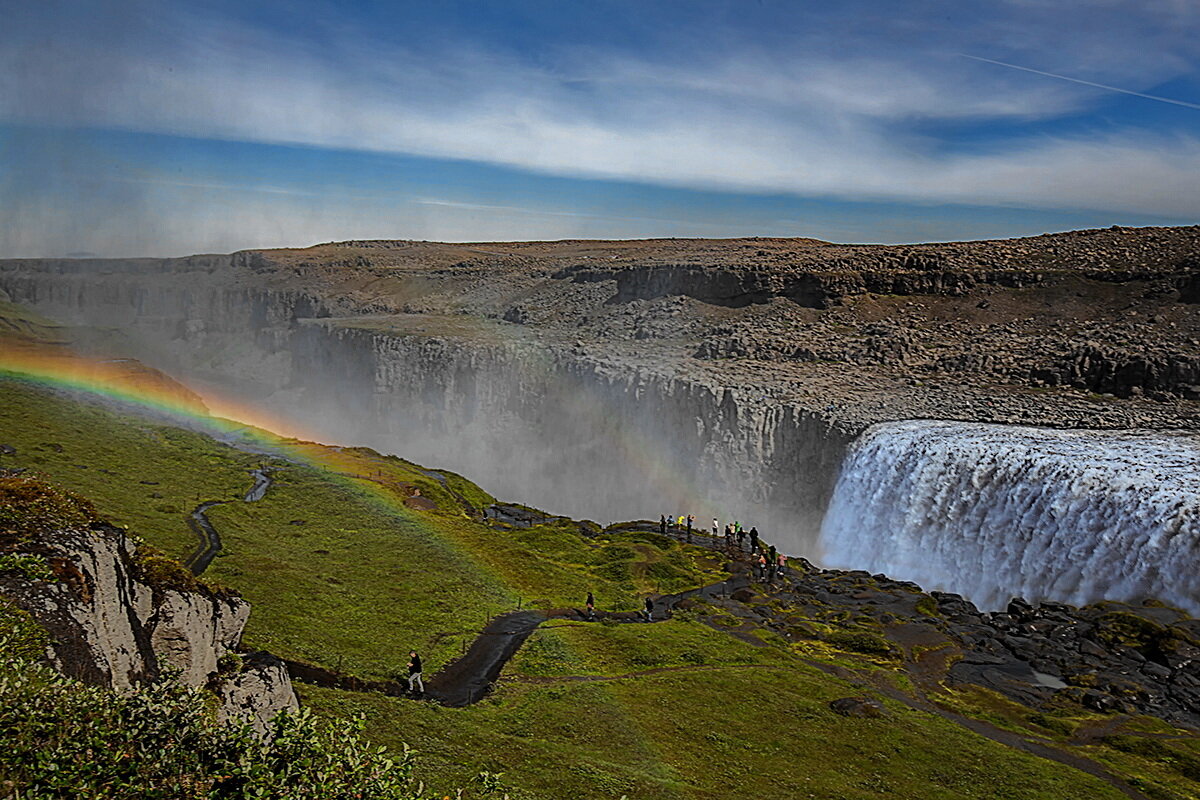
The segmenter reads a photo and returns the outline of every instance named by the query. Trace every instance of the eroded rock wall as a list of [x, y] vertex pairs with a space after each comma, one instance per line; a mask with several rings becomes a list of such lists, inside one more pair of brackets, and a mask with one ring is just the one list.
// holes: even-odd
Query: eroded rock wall
[[[498, 496], [597, 521], [693, 513], [706, 529], [713, 516], [754, 526], [794, 552], [808, 553], [851, 432], [830, 424], [819, 412], [775, 401], [756, 386], [720, 387], [666, 368], [639, 367], [586, 355], [574, 348], [514, 337], [510, 340], [423, 332], [403, 333], [335, 315], [329, 305], [304, 294], [274, 289], [254, 276], [244, 253], [199, 261], [134, 262], [127, 271], [109, 262], [6, 262], [0, 266], [0, 288], [46, 315], [94, 330], [97, 349], [109, 347], [294, 422], [326, 441], [367, 445], [421, 462], [465, 473]], [[104, 344], [105, 330], [121, 329], [119, 342]]]
[[60, 530], [26, 547], [46, 559], [55, 572], [56, 580], [35, 580], [14, 569], [0, 574], [0, 592], [26, 611], [51, 635], [46, 660], [62, 673], [87, 683], [120, 690], [159, 677], [167, 670], [178, 671], [180, 682], [193, 687], [210, 686], [223, 701], [221, 715], [246, 717], [261, 731], [280, 710], [298, 708], [287, 671], [280, 662], [267, 659], [246, 659], [239, 668], [222, 667], [221, 657], [237, 651], [249, 613], [249, 604], [237, 596], [222, 596], [202, 588], [180, 587], [145, 575], [139, 567], [135, 544], [120, 530], [104, 526], [89, 530]]

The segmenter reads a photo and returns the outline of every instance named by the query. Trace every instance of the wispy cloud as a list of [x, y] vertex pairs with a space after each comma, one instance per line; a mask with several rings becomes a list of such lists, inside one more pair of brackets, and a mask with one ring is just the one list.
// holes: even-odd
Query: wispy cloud
[[1165, 97], [1112, 86], [1040, 70], [996, 60], [967, 54], [960, 54], [963, 58], [1004, 67], [1085, 86], [1175, 105], [1200, 110], [1200, 104]]
[[[1192, 109], [1198, 105], [1143, 91], [1175, 76], [1194, 75], [1199, 13], [1186, 2], [1138, 16], [1120, 0], [1096, 0], [1089, 14], [1125, 13], [1137, 23], [1119, 27], [1105, 20], [1070, 26], [1061, 5], [1039, 0], [1013, 0], [988, 16], [967, 3], [956, 22], [919, 4], [902, 15], [833, 9], [795, 37], [764, 29], [757, 36], [691, 32], [638, 50], [554, 40], [531, 57], [490, 41], [429, 36], [390, 39], [339, 15], [328, 17], [318, 40], [159, 4], [138, 4], [137, 13], [93, 24], [70, 16], [49, 35], [40, 20], [14, 22], [0, 44], [0, 121], [156, 132], [182, 136], [410, 154], [499, 164], [547, 174], [638, 181], [671, 186], [934, 203], [965, 203], [1200, 216], [1200, 141], [1194, 125], [1148, 130], [1135, 119], [1091, 120], [1085, 125], [1055, 128], [1054, 121], [1081, 118], [1097, 101], [1096, 88]], [[414, 204], [464, 213], [526, 213], [519, 207], [430, 198]], [[308, 197], [303, 188], [241, 186], [239, 190]], [[1047, 53], [1042, 70], [1018, 66], [1016, 54]], [[955, 54], [985, 45], [1010, 61]], [[586, 218], [568, 209], [531, 211], [543, 218]], [[203, 179], [183, 180], [191, 188], [220, 188]]]

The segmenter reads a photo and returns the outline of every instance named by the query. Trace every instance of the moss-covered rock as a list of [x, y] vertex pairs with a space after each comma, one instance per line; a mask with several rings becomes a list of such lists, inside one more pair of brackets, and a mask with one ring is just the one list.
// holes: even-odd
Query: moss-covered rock
[[35, 477], [23, 474], [0, 474], [0, 550], [11, 550], [38, 536], [51, 534], [55, 531], [66, 529], [90, 529], [102, 522], [91, 502], [47, 483]]

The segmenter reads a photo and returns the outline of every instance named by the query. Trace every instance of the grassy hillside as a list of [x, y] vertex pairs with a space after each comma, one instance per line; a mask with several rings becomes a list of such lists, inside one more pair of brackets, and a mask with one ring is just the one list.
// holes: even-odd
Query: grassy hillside
[[[956, 720], [956, 714], [1088, 760], [1137, 785], [1136, 796], [1173, 800], [1200, 797], [1197, 739], [1154, 720], [1128, 718], [1093, 738], [1078, 733], [1113, 721], [1072, 707], [1044, 716], [982, 690], [937, 690], [937, 705], [925, 705], [896, 654], [867, 651], [854, 636], [794, 642], [768, 630], [724, 623], [721, 609], [698, 602], [668, 622], [651, 625], [589, 624], [557, 619], [536, 631], [506, 668], [494, 694], [472, 707], [456, 709], [375, 694], [299, 685], [303, 703], [330, 718], [364, 713], [368, 737], [397, 750], [406, 742], [422, 753], [418, 773], [442, 789], [465, 784], [482, 770], [498, 772], [513, 798], [1004, 798], [1012, 800], [1127, 797], [1114, 783], [982, 735]], [[364, 678], [388, 677], [400, 669], [411, 647], [426, 655], [428, 675], [459, 654], [488, 618], [517, 606], [578, 607], [590, 588], [603, 609], [632, 609], [646, 592], [676, 591], [721, 579], [723, 563], [712, 552], [637, 532], [583, 536], [575, 523], [559, 520], [524, 530], [489, 528], [467, 512], [492, 500], [466, 479], [360, 449], [340, 449], [280, 440], [272, 457], [245, 451], [191, 431], [10, 379], [0, 379], [0, 443], [16, 451], [0, 455], [0, 467], [25, 467], [93, 500], [99, 512], [180, 559], [197, 547], [186, 517], [201, 500], [228, 500], [208, 512], [225, 548], [203, 577], [238, 589], [254, 604], [246, 644]], [[854, 695], [882, 698], [887, 714], [878, 720], [841, 717], [828, 708], [830, 700]], [[242, 502], [254, 467], [270, 468], [274, 483], [261, 502]]]

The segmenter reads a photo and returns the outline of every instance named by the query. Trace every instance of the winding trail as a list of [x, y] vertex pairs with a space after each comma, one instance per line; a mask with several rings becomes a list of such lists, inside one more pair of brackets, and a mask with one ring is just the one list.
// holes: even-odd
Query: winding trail
[[[464, 707], [480, 701], [490, 692], [504, 667], [537, 628], [552, 620], [586, 621], [584, 613], [577, 609], [560, 609], [541, 611], [527, 609], [508, 612], [490, 620], [472, 642], [465, 655], [447, 664], [427, 681], [424, 697], [450, 707]], [[735, 575], [721, 582], [654, 599], [651, 623], [647, 623], [638, 612], [596, 612], [595, 621], [608, 620], [623, 624], [655, 624], [669, 619], [671, 611], [682, 601], [696, 597], [712, 598], [729, 594], [750, 585], [746, 575]], [[393, 696], [408, 696], [407, 684], [396, 681], [369, 681], [339, 674], [325, 668], [301, 662], [285, 661], [293, 678], [321, 686], [359, 691], [377, 691]]]
[[[219, 534], [205, 513], [213, 507], [231, 502], [227, 500], [209, 500], [199, 504], [189, 515], [188, 524], [199, 539], [199, 547], [185, 560], [184, 564], [195, 576], [203, 573], [220, 551], [222, 546]], [[251, 488], [243, 498], [243, 502], [256, 502], [262, 499], [272, 484], [268, 471], [257, 467], [250, 472], [255, 480]]]
[[183, 563], [194, 575], [200, 575], [210, 564], [221, 548], [221, 541], [218, 533], [205, 513], [212, 508], [229, 501], [205, 501], [198, 505], [191, 513], [188, 520], [189, 526], [200, 540], [199, 548]]
[[[579, 609], [534, 610], [528, 609], [504, 613], [487, 622], [462, 657], [450, 662], [428, 680], [423, 698], [450, 707], [465, 707], [483, 700], [492, 690], [504, 667], [536, 629], [553, 620], [588, 621]], [[1134, 800], [1151, 799], [1096, 761], [1063, 749], [1049, 740], [1031, 738], [961, 714], [941, 706], [927, 694], [936, 682], [936, 666], [914, 673], [915, 695], [909, 695], [877, 676], [802, 657], [802, 662], [837, 678], [884, 695], [915, 710], [930, 713], [1001, 745], [1084, 772]], [[720, 582], [654, 599], [651, 623], [647, 623], [638, 612], [596, 612], [594, 620], [648, 624], [666, 621], [679, 603], [690, 598], [718, 599], [750, 586], [749, 563], [742, 562], [743, 569]], [[343, 690], [373, 692], [395, 697], [411, 697], [406, 681], [368, 681], [312, 664], [284, 659], [292, 680]], [[613, 681], [677, 672], [694, 672], [734, 669], [781, 669], [774, 664], [736, 664], [728, 665], [686, 665], [655, 668], [615, 675], [517, 676], [515, 682], [534, 684], [569, 682]], [[192, 513], [188, 521], [202, 543], [185, 564], [198, 576], [221, 549], [220, 536], [204, 512], [229, 500], [204, 501]], [[1077, 734], [1066, 745], [1086, 744], [1118, 728], [1126, 718], [1119, 716], [1091, 730]], [[724, 539], [697, 532], [685, 539], [684, 532], [671, 530], [668, 537], [715, 550], [724, 550]], [[254, 484], [242, 500], [246, 503], [262, 500], [272, 483], [267, 471], [254, 469]], [[742, 630], [708, 626], [761, 647], [763, 643]], [[659, 533], [657, 524], [640, 522], [625, 529]], [[427, 470], [430, 477], [441, 477]], [[1157, 738], [1174, 738], [1160, 734]]]

